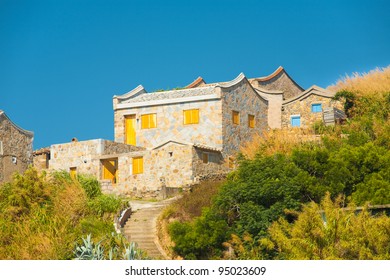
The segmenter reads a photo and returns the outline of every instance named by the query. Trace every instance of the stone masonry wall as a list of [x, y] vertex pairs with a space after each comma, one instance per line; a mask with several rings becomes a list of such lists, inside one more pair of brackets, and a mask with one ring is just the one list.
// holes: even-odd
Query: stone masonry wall
[[[136, 128], [136, 140], [137, 146], [152, 148], [162, 143], [172, 140], [194, 143], [199, 143], [219, 148], [222, 148], [222, 110], [220, 100], [201, 101], [145, 107], [140, 108], [116, 110], [114, 114], [115, 124], [115, 142], [124, 143], [125, 139], [125, 116], [128, 115], [136, 114], [137, 123]], [[183, 110], [199, 109], [199, 124], [183, 125]], [[151, 114], [156, 112], [157, 122], [157, 127], [149, 129], [141, 129], [141, 115], [146, 114]]]
[[336, 107], [340, 109], [342, 108], [341, 103], [332, 99], [328, 97], [319, 96], [319, 95], [312, 94], [307, 97], [301, 100], [296, 101], [286, 105], [282, 109], [282, 128], [291, 128], [291, 115], [300, 115], [301, 127], [305, 128], [310, 126], [314, 124], [315, 122], [323, 120], [323, 116], [322, 112], [314, 113], [311, 112], [311, 105], [321, 103], [323, 109], [327, 107]]
[[[170, 143], [154, 150], [140, 151], [118, 156], [118, 179], [117, 184], [112, 186], [111, 192], [130, 196], [147, 197], [160, 197], [163, 187], [177, 188], [192, 184], [193, 180], [192, 162], [193, 154], [191, 145], [183, 145], [175, 143]], [[143, 166], [144, 172], [141, 174], [133, 174], [133, 158], [143, 156]]]
[[[205, 179], [212, 178], [216, 177], [220, 175], [224, 175], [229, 172], [228, 166], [223, 157], [221, 153], [219, 152], [210, 151], [197, 148], [193, 148], [193, 167], [194, 175], [195, 182]], [[208, 154], [208, 163], [203, 163], [203, 156], [204, 152]]]
[[77, 173], [90, 174], [99, 178], [101, 172], [100, 159], [105, 156], [111, 157], [115, 157], [115, 154], [126, 153], [133, 151], [144, 150], [144, 149], [140, 147], [132, 146], [101, 139], [66, 143], [62, 144], [52, 145], [50, 149], [51, 151], [51, 158], [49, 162], [49, 168], [55, 170], [64, 170], [69, 171], [69, 168], [74, 167], [77, 169]]
[[[267, 119], [267, 101], [259, 97], [252, 87], [246, 82], [244, 81], [228, 89], [223, 89], [223, 153], [224, 157], [234, 154], [239, 151], [241, 145], [247, 141], [250, 141], [254, 134], [260, 134], [268, 128]], [[232, 110], [240, 112], [240, 125], [233, 124], [232, 117]], [[255, 128], [248, 128], [248, 114], [255, 115]]]
[[259, 81], [258, 84], [259, 86], [268, 90], [274, 90], [283, 91], [283, 98], [286, 100], [298, 95], [304, 91], [292, 81], [287, 74], [284, 71], [274, 77], [273, 78], [266, 81]]
[[2, 143], [2, 153], [0, 153], [0, 183], [11, 179], [13, 173], [16, 172], [23, 173], [28, 167], [32, 162], [32, 151], [33, 135], [32, 133], [24, 132], [19, 129], [2, 113], [0, 116], [0, 140]]

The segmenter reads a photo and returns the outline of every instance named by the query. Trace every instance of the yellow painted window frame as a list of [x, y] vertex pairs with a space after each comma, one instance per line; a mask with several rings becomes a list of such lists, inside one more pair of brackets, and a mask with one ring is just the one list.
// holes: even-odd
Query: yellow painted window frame
[[193, 124], [198, 124], [199, 122], [199, 109], [191, 109], [187, 110], [183, 110], [183, 123], [184, 125]]
[[250, 114], [248, 114], [248, 127], [250, 128], [254, 128], [255, 126], [255, 116]]
[[143, 165], [143, 157], [134, 157], [133, 160], [132, 173], [135, 174], [142, 174], [144, 172]]
[[157, 122], [156, 113], [150, 113], [152, 114], [147, 114], [141, 115], [141, 129], [145, 129], [156, 128], [157, 126]]
[[240, 123], [240, 113], [238, 111], [234, 111], [233, 109], [232, 114], [232, 120], [233, 124], [239, 125]]

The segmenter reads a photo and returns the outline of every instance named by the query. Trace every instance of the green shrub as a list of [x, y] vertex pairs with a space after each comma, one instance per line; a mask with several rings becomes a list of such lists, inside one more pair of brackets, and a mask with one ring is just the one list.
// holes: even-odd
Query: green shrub
[[96, 214], [101, 216], [105, 213], [117, 213], [121, 208], [123, 204], [123, 203], [122, 199], [114, 195], [99, 195], [93, 199], [88, 202], [88, 205], [92, 212]]
[[102, 194], [101, 189], [100, 183], [99, 182], [95, 177], [86, 175], [79, 175], [78, 174], [77, 179], [80, 183], [82, 187], [85, 191], [89, 199], [92, 199]]

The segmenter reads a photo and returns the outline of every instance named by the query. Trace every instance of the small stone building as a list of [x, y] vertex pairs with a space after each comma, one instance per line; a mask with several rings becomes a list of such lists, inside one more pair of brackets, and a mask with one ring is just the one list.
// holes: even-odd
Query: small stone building
[[23, 173], [32, 162], [33, 138], [33, 132], [28, 131], [21, 128], [12, 122], [8, 116], [6, 115], [4, 111], [0, 110], [0, 183], [2, 182], [9, 181], [15, 172]]

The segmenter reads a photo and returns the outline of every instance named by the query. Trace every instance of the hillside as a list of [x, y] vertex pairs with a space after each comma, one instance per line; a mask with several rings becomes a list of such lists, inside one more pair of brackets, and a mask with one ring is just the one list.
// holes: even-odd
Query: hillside
[[[348, 120], [345, 124], [327, 127], [319, 123], [307, 130], [272, 131], [258, 137], [243, 147], [239, 168], [228, 176], [227, 182], [220, 187], [209, 204], [204, 207], [201, 215], [190, 219], [191, 213], [175, 213], [174, 208], [168, 209], [165, 215], [171, 237], [174, 243], [173, 254], [188, 259], [260, 259], [390, 259], [390, 219], [386, 216], [370, 216], [369, 211], [365, 210], [355, 217], [359, 226], [348, 225], [349, 213], [345, 218], [345, 222], [334, 222], [335, 227], [327, 229], [317, 209], [326, 208], [328, 218], [341, 216], [342, 208], [349, 205], [351, 209], [369, 204], [390, 204], [390, 68], [376, 69], [365, 74], [355, 74], [344, 78], [328, 88], [338, 92], [336, 98], [343, 101]], [[345, 231], [342, 235], [328, 236], [330, 230], [337, 230], [338, 225], [344, 227]], [[185, 202], [177, 202], [176, 209], [181, 209], [180, 203], [189, 204], [192, 198], [187, 196]], [[309, 244], [317, 251], [305, 250], [302, 244]], [[293, 240], [300, 240], [299, 246], [295, 246]], [[321, 134], [319, 139], [312, 134]], [[318, 217], [314, 217], [312, 213], [318, 213]], [[292, 242], [292, 247], [284, 245]], [[354, 238], [359, 238], [359, 245]]]

